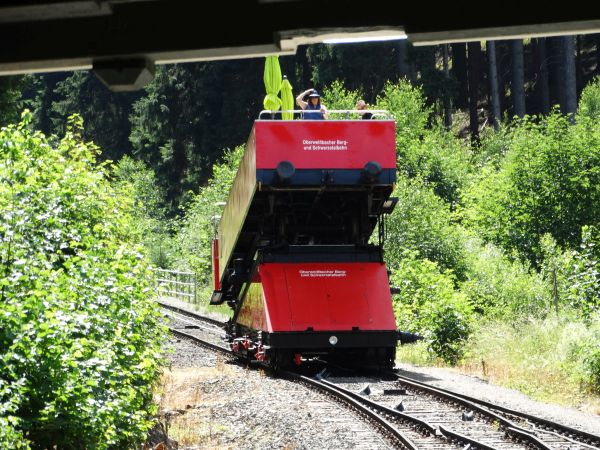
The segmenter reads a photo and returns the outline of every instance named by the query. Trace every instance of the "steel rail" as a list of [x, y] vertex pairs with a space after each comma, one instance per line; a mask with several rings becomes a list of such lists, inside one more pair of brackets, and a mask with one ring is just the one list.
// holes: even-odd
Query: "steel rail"
[[204, 340], [195, 336], [169, 327], [169, 331], [174, 335], [180, 337], [190, 340], [199, 345], [215, 351], [216, 351], [230, 355], [233, 355], [232, 351], [229, 349], [210, 342]]
[[[394, 373], [398, 380], [413, 383], [428, 388], [432, 388], [469, 402], [481, 405], [491, 410], [496, 410], [509, 415], [531, 422], [534, 426], [538, 426], [541, 431], [546, 431], [550, 433], [557, 434], [562, 438], [573, 441], [572, 437], [577, 436], [580, 440], [575, 443], [587, 445], [588, 444], [596, 448], [600, 448], [600, 436], [564, 425], [542, 418], [518, 411], [464, 394], [462, 394], [442, 388], [432, 386], [414, 379]], [[562, 433], [556, 431], [561, 429]]]
[[323, 391], [348, 405], [368, 417], [375, 422], [377, 426], [381, 428], [387, 433], [404, 448], [408, 450], [418, 450], [418, 447], [395, 426], [386, 419], [354, 398], [323, 382], [323, 380], [318, 380], [294, 373], [285, 371], [280, 373], [288, 378], [301, 382], [319, 390]]
[[[290, 372], [281, 372], [281, 374], [291, 379], [294, 379], [319, 389], [328, 393], [343, 401], [370, 418], [374, 421], [397, 441], [407, 450], [418, 450], [418, 448], [392, 424], [382, 417], [357, 401], [317, 381], [307, 377]], [[170, 328], [168, 329], [173, 335], [188, 339], [201, 346], [229, 355], [234, 355], [231, 350], [206, 341], [195, 336]]]
[[320, 380], [325, 384], [366, 405], [383, 413], [391, 416], [404, 422], [408, 422], [414, 425], [419, 429], [429, 434], [449, 442], [452, 440], [460, 441], [463, 445], [469, 445], [473, 448], [485, 450], [497, 450], [496, 448], [480, 442], [476, 440], [445, 428], [442, 425], [437, 427], [423, 420], [380, 404], [375, 402], [345, 388], [339, 386], [326, 380]]
[[463, 448], [474, 448], [484, 450], [496, 450], [498, 448], [484, 444], [469, 437], [449, 429], [439, 424], [438, 428], [444, 437], [445, 437], [450, 441], [456, 441], [464, 444], [464, 443], [468, 444]]
[[214, 334], [223, 332], [223, 329], [215, 326], [211, 324], [200, 324], [201, 320], [196, 318], [173, 311], [167, 310], [162, 314], [166, 317], [170, 317], [175, 320], [184, 322], [190, 325], [183, 328], [192, 328], [206, 331]]
[[206, 322], [207, 322], [220, 327], [224, 327], [226, 324], [226, 322], [219, 321], [219, 320], [204, 316], [176, 306], [168, 304], [163, 302], [157, 301], [157, 304], [161, 307], [178, 313], [187, 316]]
[[438, 432], [436, 427], [425, 421], [414, 417], [410, 415], [377, 403], [347, 389], [325, 380], [321, 379], [320, 381], [326, 385], [368, 406], [381, 412], [392, 416], [406, 422], [409, 422], [420, 430], [432, 435], [437, 435]]
[[516, 439], [526, 441], [535, 447], [541, 450], [552, 450], [552, 448], [543, 442], [527, 430], [519, 426], [512, 421], [498, 414], [484, 406], [466, 399], [465, 399], [453, 392], [440, 389], [396, 374], [397, 380], [417, 390], [423, 391], [435, 396], [440, 397], [459, 405], [466, 406], [491, 421], [496, 421], [505, 429], [506, 433]]

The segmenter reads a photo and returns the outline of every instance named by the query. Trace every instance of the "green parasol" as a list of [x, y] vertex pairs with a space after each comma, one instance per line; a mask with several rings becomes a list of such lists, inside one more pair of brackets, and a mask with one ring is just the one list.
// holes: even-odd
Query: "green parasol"
[[275, 111], [279, 110], [281, 106], [281, 101], [278, 96], [282, 83], [282, 76], [278, 56], [268, 56], [265, 61], [264, 82], [267, 94], [263, 102], [264, 108], [268, 110]]
[[[292, 92], [293, 90], [292, 86], [288, 80], [286, 76], [284, 76], [283, 81], [281, 85], [281, 92], [282, 110], [293, 110], [294, 106], [294, 100]], [[293, 120], [293, 112], [282, 112], [282, 120]]]

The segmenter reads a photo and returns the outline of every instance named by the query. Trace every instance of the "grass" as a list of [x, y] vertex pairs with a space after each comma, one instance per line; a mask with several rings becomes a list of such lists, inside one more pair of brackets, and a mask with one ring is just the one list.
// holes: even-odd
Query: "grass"
[[420, 366], [439, 365], [427, 350], [427, 343], [420, 341], [413, 344], [398, 346], [396, 355], [396, 359], [405, 363]]
[[221, 319], [227, 319], [232, 317], [233, 313], [232, 309], [225, 303], [221, 305], [210, 305], [209, 301], [212, 293], [212, 289], [205, 287], [200, 290], [198, 296], [199, 302], [193, 306], [199, 313], [204, 314], [209, 316]]
[[[588, 327], [582, 323], [565, 318], [550, 317], [543, 320], [535, 319], [510, 324], [499, 321], [483, 321], [473, 334], [465, 349], [465, 356], [457, 368], [460, 372], [481, 377], [492, 383], [518, 390], [537, 400], [574, 407], [591, 413], [600, 414], [600, 395], [591, 393], [585, 382], [583, 357], [580, 351], [581, 347], [587, 343], [596, 340], [600, 325]], [[424, 343], [401, 347], [398, 353], [398, 359], [404, 362], [420, 365], [444, 366], [442, 362], [430, 356]]]

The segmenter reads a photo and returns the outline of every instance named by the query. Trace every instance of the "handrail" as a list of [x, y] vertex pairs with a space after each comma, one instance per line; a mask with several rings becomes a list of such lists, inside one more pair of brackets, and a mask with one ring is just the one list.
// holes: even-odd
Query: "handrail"
[[156, 293], [160, 296], [166, 296], [184, 300], [185, 301], [196, 304], [198, 300], [198, 289], [197, 274], [193, 272], [164, 269], [152, 267], [149, 269], [154, 273], [153, 282]]
[[[380, 117], [392, 120], [391, 114], [386, 110], [377, 110], [365, 109], [361, 110], [353, 109], [341, 109], [335, 110], [327, 109], [326, 112], [328, 114], [344, 114], [348, 115], [348, 119], [351, 120], [349, 116], [351, 114], [359, 116], [359, 121], [361, 115], [365, 113], [371, 113], [373, 117]], [[262, 115], [271, 115], [272, 119], [275, 116], [280, 115], [284, 113], [300, 114], [307, 113], [319, 112], [315, 110], [309, 110], [309, 111], [301, 109], [297, 110], [295, 109], [293, 110], [262, 110], [258, 116], [258, 120], [273, 120], [271, 119], [264, 119]]]

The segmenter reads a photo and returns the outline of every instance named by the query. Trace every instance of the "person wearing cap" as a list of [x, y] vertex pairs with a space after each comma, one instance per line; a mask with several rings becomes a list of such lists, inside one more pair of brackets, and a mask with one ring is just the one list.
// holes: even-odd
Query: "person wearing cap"
[[[296, 102], [301, 109], [307, 112], [303, 112], [303, 119], [308, 120], [320, 120], [327, 119], [327, 111], [324, 105], [320, 101], [320, 95], [316, 90], [312, 89], [308, 89], [296, 97]], [[304, 97], [308, 94], [308, 102], [304, 101]]]

